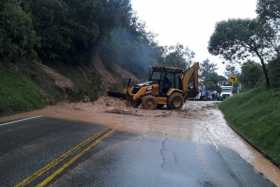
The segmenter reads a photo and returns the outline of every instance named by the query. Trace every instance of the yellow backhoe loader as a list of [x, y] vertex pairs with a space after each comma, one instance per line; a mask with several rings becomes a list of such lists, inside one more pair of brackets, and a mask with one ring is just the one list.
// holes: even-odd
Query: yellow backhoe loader
[[153, 66], [149, 81], [144, 83], [138, 84], [132, 86], [129, 80], [127, 91], [127, 96], [131, 103], [135, 106], [142, 105], [144, 109], [151, 109], [161, 108], [166, 106], [170, 109], [180, 109], [183, 105], [186, 99], [194, 97], [198, 94], [199, 90], [198, 85], [198, 77], [199, 63], [195, 63], [192, 67], [186, 70], [161, 66]]

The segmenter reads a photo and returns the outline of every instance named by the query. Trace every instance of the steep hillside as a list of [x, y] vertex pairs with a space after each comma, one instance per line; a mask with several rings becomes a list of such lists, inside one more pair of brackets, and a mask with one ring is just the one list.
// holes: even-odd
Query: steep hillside
[[[120, 88], [124, 79], [131, 78], [137, 79], [122, 67], [139, 76], [141, 76], [146, 71], [148, 66], [157, 62], [163, 57], [163, 48], [158, 45], [151, 33], [146, 31], [145, 25], [135, 15], [130, 1], [109, 1], [99, 0], [77, 1], [58, 0], [44, 1], [11, 1], [3, 0], [0, 4], [0, 11], [1, 17], [0, 26], [1, 30], [0, 39], [0, 70], [5, 73], [19, 75], [19, 82], [21, 76], [30, 81], [36, 86], [47, 103], [55, 103], [62, 100], [78, 101], [82, 100], [87, 101], [94, 100], [101, 95], [109, 88]], [[4, 109], [10, 111], [17, 111], [17, 107]], [[6, 97], [3, 94], [1, 99], [9, 101]], [[92, 58], [94, 54], [98, 54], [93, 60]], [[9, 83], [3, 83], [4, 88]]]
[[60, 64], [55, 64], [51, 66], [44, 65], [40, 63], [17, 64], [6, 66], [0, 65], [0, 115], [12, 114], [18, 112], [27, 111], [43, 107], [49, 104], [54, 104], [61, 101], [68, 101], [72, 102], [77, 101], [94, 101], [100, 96], [105, 94], [107, 89], [120, 89], [124, 82], [130, 78], [137, 80], [135, 76], [120, 66], [113, 64], [105, 64], [97, 55], [92, 62], [86, 65], [73, 66]]
[[0, 63], [0, 115], [14, 114], [12, 113], [27, 111], [43, 107], [49, 104], [53, 104], [58, 102], [67, 98], [64, 90], [65, 90], [67, 86], [72, 86], [67, 78], [61, 75], [54, 70], [48, 67], [37, 62], [23, 62], [15, 64], [8, 64], [10, 63], [4, 65]]
[[230, 123], [234, 129], [235, 129], [249, 141], [257, 147], [267, 155], [280, 166], [280, 90], [255, 89], [250, 91], [246, 92], [228, 99], [219, 106], [224, 113], [226, 118]]

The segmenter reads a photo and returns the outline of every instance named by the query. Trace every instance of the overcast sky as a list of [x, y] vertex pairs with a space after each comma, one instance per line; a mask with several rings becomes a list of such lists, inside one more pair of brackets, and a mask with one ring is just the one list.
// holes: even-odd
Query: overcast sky
[[133, 7], [140, 19], [145, 22], [149, 31], [151, 31], [157, 35], [156, 39], [160, 45], [174, 45], [178, 43], [181, 43], [193, 50], [196, 54], [196, 59], [201, 61], [207, 58], [219, 65], [219, 74], [224, 74], [224, 66], [221, 59], [213, 57], [208, 53], [207, 48], [208, 42], [210, 37], [214, 31], [216, 23], [222, 20], [226, 20], [230, 18], [252, 18], [256, 17], [256, 0], [132, 0]]

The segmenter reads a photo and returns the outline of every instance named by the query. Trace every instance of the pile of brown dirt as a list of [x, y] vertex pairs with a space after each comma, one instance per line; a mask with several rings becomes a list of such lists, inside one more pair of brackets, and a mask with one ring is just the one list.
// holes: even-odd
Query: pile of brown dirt
[[[106, 97], [100, 97], [97, 101], [93, 103], [93, 107], [103, 112], [108, 113], [120, 115], [128, 115], [142, 117], [149, 117], [164, 118], [173, 116], [174, 117], [187, 118], [193, 115], [197, 112], [197, 110], [203, 110], [203, 107], [206, 108], [209, 107], [206, 105], [202, 107], [198, 108], [193, 106], [186, 107], [181, 110], [177, 110], [177, 111], [165, 109], [151, 110], [145, 110], [141, 108], [141, 106], [137, 108], [130, 106], [126, 100], [116, 99], [118, 98]], [[188, 108], [190, 107], [194, 107], [195, 108]]]
[[105, 96], [104, 97], [100, 97], [98, 100], [93, 103], [94, 107], [98, 108], [99, 109], [102, 111], [110, 110], [115, 109], [123, 110], [128, 109], [128, 103], [124, 100], [114, 98]]

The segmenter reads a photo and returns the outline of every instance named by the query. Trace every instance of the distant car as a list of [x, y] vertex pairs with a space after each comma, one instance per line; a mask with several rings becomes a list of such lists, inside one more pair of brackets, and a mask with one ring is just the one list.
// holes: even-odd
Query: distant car
[[227, 98], [228, 97], [234, 96], [233, 95], [233, 87], [231, 86], [221, 86], [221, 90], [220, 99], [223, 100]]

